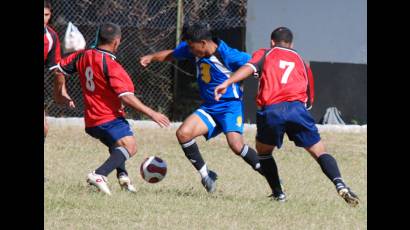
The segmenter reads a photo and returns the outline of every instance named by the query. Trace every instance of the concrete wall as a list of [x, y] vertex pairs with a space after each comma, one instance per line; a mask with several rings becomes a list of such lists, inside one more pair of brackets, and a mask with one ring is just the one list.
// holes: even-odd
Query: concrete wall
[[270, 37], [271, 32], [276, 28], [280, 26], [285, 26], [293, 30], [295, 47], [305, 59], [312, 61], [329, 62], [356, 63], [367, 64], [367, 0], [311, 0], [307, 1], [297, 0], [276, 1], [274, 0], [248, 0], [246, 34], [246, 47], [248, 52], [253, 52], [261, 47], [269, 47]]
[[[279, 26], [286, 26], [294, 32], [294, 47], [304, 59], [310, 61], [315, 81], [315, 103], [311, 112], [317, 123], [328, 107], [335, 106], [341, 111], [343, 120], [349, 124], [353, 123], [366, 124], [367, 120], [367, 2], [363, 0], [348, 0], [344, 1], [330, 0], [314, 0], [306, 1], [288, 0], [284, 1], [266, 0], [248, 0], [246, 36], [246, 51], [252, 53], [260, 47], [270, 47], [270, 33]], [[257, 89], [257, 81], [253, 79], [245, 81], [244, 99], [245, 107], [245, 121], [255, 123], [255, 97]]]

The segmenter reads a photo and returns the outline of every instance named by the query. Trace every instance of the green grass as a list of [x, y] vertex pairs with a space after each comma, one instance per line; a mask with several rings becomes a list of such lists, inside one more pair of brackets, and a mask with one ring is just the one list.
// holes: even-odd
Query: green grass
[[[336, 158], [344, 179], [361, 199], [360, 205], [354, 209], [349, 206], [337, 195], [333, 185], [322, 172], [318, 164], [302, 149], [296, 147], [285, 137], [283, 149], [275, 150], [274, 154], [288, 197], [287, 203], [279, 203], [268, 200], [269, 188], [264, 178], [255, 172], [240, 158], [234, 155], [228, 148], [223, 134], [206, 143], [202, 137], [197, 139], [202, 154], [209, 167], [218, 173], [217, 192], [211, 195], [207, 194], [200, 182], [200, 176], [186, 159], [175, 138], [175, 129], [145, 129], [134, 127], [139, 152], [126, 163], [131, 177], [138, 190], [138, 194], [130, 194], [120, 190], [113, 172], [108, 178], [113, 195], [109, 197], [97, 192], [86, 185], [85, 179], [87, 174], [99, 166], [108, 156], [107, 148], [96, 140], [86, 135], [80, 126], [55, 127], [51, 125], [45, 146], [45, 172], [48, 182], [44, 184], [45, 194], [45, 229], [176, 229], [344, 229], [367, 229], [367, 133], [333, 133], [327, 132], [321, 134], [329, 152]], [[168, 173], [164, 180], [156, 184], [150, 184], [142, 180], [139, 174], [139, 165], [146, 156], [157, 155], [168, 163]], [[246, 130], [245, 141], [254, 147], [255, 130]]]

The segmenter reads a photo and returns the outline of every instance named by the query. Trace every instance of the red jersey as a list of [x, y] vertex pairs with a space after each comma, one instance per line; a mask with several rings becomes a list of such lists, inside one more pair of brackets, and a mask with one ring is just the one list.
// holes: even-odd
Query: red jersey
[[[291, 49], [280, 47], [274, 47], [271, 49], [260, 49], [254, 53], [251, 60], [246, 64], [252, 67], [254, 71], [260, 73], [259, 75], [260, 79], [258, 93], [256, 101], [258, 106], [262, 106], [284, 102], [297, 101], [311, 105], [313, 101], [313, 97], [314, 93], [313, 88], [313, 76], [311, 71], [297, 52]], [[312, 99], [308, 102], [308, 96]]]
[[120, 96], [134, 93], [134, 86], [130, 77], [120, 64], [116, 61], [116, 57], [108, 51], [102, 50], [97, 48], [78, 51], [62, 59], [58, 66], [61, 71], [66, 74], [71, 74], [78, 72], [82, 89], [84, 104], [85, 127], [94, 127], [113, 120], [117, 118], [125, 116], [124, 108], [121, 103]]
[[50, 68], [56, 65], [60, 62], [61, 58], [61, 54], [60, 43], [57, 33], [50, 27], [47, 24], [44, 28], [44, 65]]

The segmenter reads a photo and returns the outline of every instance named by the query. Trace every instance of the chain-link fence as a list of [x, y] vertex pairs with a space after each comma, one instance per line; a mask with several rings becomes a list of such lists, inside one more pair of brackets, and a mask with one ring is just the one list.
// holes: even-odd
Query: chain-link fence
[[[51, 1], [52, 9], [52, 18], [51, 25], [59, 35], [62, 43], [68, 22], [71, 22], [76, 25], [85, 38], [88, 47], [94, 40], [97, 27], [102, 22], [110, 21], [119, 24], [122, 29], [122, 42], [116, 55], [118, 60], [129, 74], [133, 80], [136, 90], [136, 95], [147, 105], [172, 117], [173, 111], [181, 109], [175, 96], [181, 88], [176, 86], [182, 82], [177, 80], [180, 73], [193, 77], [189, 79], [183, 78], [184, 86], [194, 88], [195, 74], [192, 70], [187, 72], [180, 68], [174, 63], [153, 63], [147, 68], [142, 68], [139, 64], [139, 59], [142, 55], [166, 49], [173, 49], [177, 42], [177, 29], [183, 22], [188, 23], [199, 20], [207, 20], [215, 30], [220, 30], [245, 26], [246, 10], [246, 0], [216, 0], [212, 1], [190, 0], [103, 0], [92, 1], [88, 0], [57, 0]], [[57, 106], [52, 99], [52, 86], [53, 82], [51, 74], [45, 68], [44, 83], [44, 93], [47, 114], [51, 116], [83, 116], [83, 104], [80, 84], [76, 74], [67, 80], [67, 87], [70, 95], [76, 103], [76, 109], [72, 110]], [[182, 4], [182, 20], [178, 20], [178, 4]], [[129, 117], [136, 118], [138, 114], [127, 110]], [[62, 48], [63, 57], [67, 55]]]

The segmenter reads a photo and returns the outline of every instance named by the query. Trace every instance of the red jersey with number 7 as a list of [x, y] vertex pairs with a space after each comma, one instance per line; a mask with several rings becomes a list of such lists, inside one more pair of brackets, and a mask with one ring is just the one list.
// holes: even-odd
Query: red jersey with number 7
[[258, 73], [260, 79], [258, 92], [256, 100], [258, 106], [264, 106], [283, 102], [298, 101], [305, 103], [309, 106], [313, 103], [313, 98], [314, 94], [313, 87], [313, 77], [310, 68], [306, 65], [301, 57], [295, 50], [282, 47], [274, 47], [271, 49], [260, 49], [255, 52], [254, 53], [251, 60], [246, 64], [253, 68], [254, 72]]
[[98, 48], [78, 51], [62, 59], [58, 66], [61, 72], [68, 75], [78, 72], [80, 80], [84, 102], [84, 115], [86, 127], [94, 127], [113, 120], [119, 117], [124, 117], [125, 113], [120, 97], [126, 94], [134, 94], [134, 86], [130, 77], [120, 64], [116, 61], [116, 57], [110, 52]]

